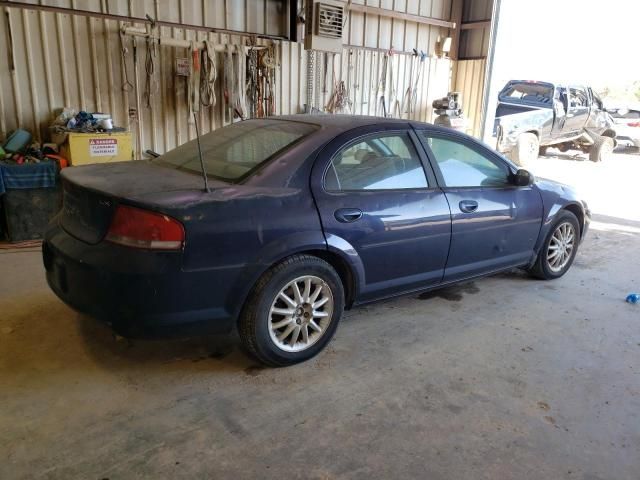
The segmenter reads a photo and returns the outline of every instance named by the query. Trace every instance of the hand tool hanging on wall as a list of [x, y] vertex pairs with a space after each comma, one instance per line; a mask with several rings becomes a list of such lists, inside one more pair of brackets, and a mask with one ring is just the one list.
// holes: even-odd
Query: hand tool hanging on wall
[[191, 43], [191, 74], [189, 78], [188, 90], [189, 106], [189, 123], [193, 123], [194, 114], [199, 111], [200, 103], [199, 93], [200, 83], [200, 75], [201, 71], [200, 62], [200, 51], [194, 42]]
[[263, 117], [270, 116], [275, 114], [275, 69], [277, 65], [275, 60], [273, 45], [261, 51], [257, 52], [258, 64], [258, 82], [257, 86], [258, 90], [258, 100], [257, 117]]
[[247, 57], [247, 70], [249, 74], [249, 78], [246, 87], [250, 118], [254, 118], [257, 116], [259, 96], [258, 87], [258, 76], [257, 53], [254, 47], [254, 39], [252, 38], [250, 42], [250, 48]]
[[143, 95], [146, 108], [151, 108], [151, 97], [155, 90], [154, 85], [155, 61], [157, 54], [157, 46], [156, 41], [153, 37], [149, 36], [146, 40], [145, 72], [145, 89]]
[[247, 65], [247, 57], [243, 46], [236, 46], [236, 53], [234, 57], [235, 66], [237, 74], [236, 80], [233, 85], [235, 98], [234, 111], [235, 115], [242, 120], [246, 119], [247, 111], [246, 91], [247, 85], [246, 77]]
[[225, 104], [225, 121], [230, 123], [233, 119], [233, 111], [234, 105], [233, 88], [235, 71], [233, 68], [231, 45], [228, 45], [224, 54], [223, 67], [223, 97]]
[[135, 111], [135, 115], [132, 116], [132, 109], [129, 110], [130, 118], [136, 122], [136, 154], [135, 158], [142, 158], [142, 129], [140, 123], [140, 112], [141, 108], [140, 103], [140, 90], [138, 68], [138, 59], [137, 40], [134, 36], [132, 40], [134, 84], [135, 104], [136, 106]]
[[382, 65], [382, 69], [378, 83], [378, 88], [377, 92], [378, 100], [376, 106], [375, 115], [380, 116], [379, 112], [381, 112], [383, 117], [387, 117], [386, 99], [385, 98], [387, 86], [387, 72], [391, 51], [384, 53]]
[[269, 116], [275, 115], [276, 111], [275, 106], [275, 96], [276, 74], [275, 72], [278, 65], [275, 54], [274, 55], [275, 46], [271, 45], [265, 52], [263, 58], [263, 65], [266, 72], [264, 76], [267, 85], [265, 101], [268, 107], [265, 113]]
[[256, 52], [257, 59], [256, 60], [257, 64], [256, 71], [257, 76], [256, 95], [257, 106], [256, 107], [256, 117], [261, 118], [266, 116], [266, 108], [268, 108], [266, 105], [266, 92], [267, 88], [265, 72], [266, 72], [261, 63], [263, 56], [260, 52]]
[[355, 50], [355, 61], [353, 67], [353, 82], [352, 86], [353, 92], [353, 99], [352, 104], [356, 106], [357, 99], [357, 95], [360, 87], [359, 82], [359, 72], [360, 58], [360, 54], [359, 50]]
[[[354, 69], [352, 61], [353, 55], [353, 49], [349, 49], [348, 51], [347, 60], [347, 74], [346, 85], [347, 87], [351, 85], [351, 77]], [[349, 96], [349, 102], [350, 100], [350, 95], [348, 92]]]
[[415, 111], [417, 103], [418, 91], [422, 72], [427, 54], [421, 50], [419, 54], [417, 49], [413, 49], [414, 55], [413, 53], [410, 80], [410, 84], [405, 94], [402, 111], [410, 117]]
[[418, 58], [418, 54], [416, 49], [413, 49], [413, 53], [410, 60], [410, 69], [408, 86], [404, 93], [401, 106], [401, 115], [407, 113], [410, 117], [411, 111], [411, 103], [413, 83], [414, 72], [416, 63], [416, 59]]
[[203, 49], [201, 55], [200, 94], [200, 104], [206, 107], [216, 106], [215, 83], [217, 76], [217, 69], [215, 61], [215, 51], [209, 48], [209, 44], [208, 40], [205, 40]]
[[224, 97], [226, 104], [226, 121], [231, 122], [236, 118], [245, 119], [245, 104], [244, 91], [246, 87], [245, 80], [246, 65], [244, 53], [233, 53], [236, 46], [228, 44], [226, 48], [223, 70], [224, 80]]
[[326, 106], [326, 110], [330, 113], [340, 113], [347, 109], [351, 112], [351, 102], [348, 90], [343, 80], [337, 80], [335, 72], [335, 65], [332, 65], [333, 69], [334, 86], [332, 93]]
[[128, 72], [127, 63], [126, 59], [129, 51], [126, 45], [126, 41], [124, 31], [120, 30], [119, 34], [120, 38], [120, 45], [122, 61], [122, 66], [124, 77], [124, 82], [121, 87], [123, 91], [127, 92], [131, 91], [134, 87], [130, 81], [128, 76]]
[[264, 81], [265, 79], [262, 69], [257, 69], [257, 77], [256, 102], [257, 102], [256, 109], [256, 117], [261, 118], [265, 116], [265, 103], [266, 85]]
[[8, 43], [7, 60], [8, 58], [9, 68], [10, 72], [15, 72], [14, 46], [13, 35], [11, 27], [10, 15], [8, 9], [5, 9], [5, 18], [7, 34]]
[[415, 112], [417, 105], [418, 93], [422, 71], [424, 70], [424, 65], [425, 61], [428, 56], [425, 52], [421, 50], [420, 53], [420, 58], [417, 69], [417, 74], [414, 83], [412, 94], [410, 101], [409, 106], [411, 113]]
[[[323, 56], [323, 85], [322, 87], [323, 99], [322, 103], [324, 104], [328, 90], [328, 53], [326, 52], [322, 52]], [[334, 55], [336, 54], [331, 54]]]
[[395, 118], [400, 118], [400, 103], [397, 97], [397, 92], [393, 74], [393, 61], [394, 63], [393, 54], [393, 47], [389, 52], [389, 82], [390, 86], [389, 105], [388, 116]]

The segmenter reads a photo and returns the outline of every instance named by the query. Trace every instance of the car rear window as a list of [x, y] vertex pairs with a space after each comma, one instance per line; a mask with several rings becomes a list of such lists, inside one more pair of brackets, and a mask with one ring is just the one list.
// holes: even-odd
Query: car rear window
[[[291, 145], [297, 142], [317, 129], [315, 125], [300, 122], [268, 119], [256, 119], [236, 123], [203, 135], [200, 140], [205, 168], [208, 176], [227, 181], [237, 181], [249, 175], [267, 161]], [[196, 139], [192, 140], [160, 156], [154, 161], [178, 169], [202, 174]]]
[[552, 104], [554, 90], [553, 86], [549, 84], [532, 82], [513, 82], [515, 83], [510, 83], [501, 91], [499, 96], [501, 100], [521, 102], [540, 103]]

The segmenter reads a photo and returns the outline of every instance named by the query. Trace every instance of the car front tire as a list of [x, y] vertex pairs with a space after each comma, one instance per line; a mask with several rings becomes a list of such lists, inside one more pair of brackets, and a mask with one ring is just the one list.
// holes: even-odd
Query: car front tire
[[576, 256], [580, 240], [580, 227], [577, 217], [570, 211], [564, 210], [559, 213], [544, 242], [539, 252], [535, 263], [529, 270], [530, 274], [535, 277], [546, 280], [555, 279], [561, 277], [569, 270]]
[[290, 257], [268, 270], [258, 281], [248, 298], [243, 312], [239, 320], [239, 333], [242, 345], [247, 353], [265, 365], [276, 367], [291, 365], [305, 361], [317, 355], [329, 342], [335, 333], [344, 308], [344, 290], [340, 277], [329, 263], [317, 257], [309, 255], [295, 255]]

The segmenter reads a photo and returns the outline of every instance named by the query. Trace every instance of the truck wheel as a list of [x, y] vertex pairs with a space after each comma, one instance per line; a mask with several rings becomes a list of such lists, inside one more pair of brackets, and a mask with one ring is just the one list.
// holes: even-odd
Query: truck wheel
[[609, 157], [612, 153], [614, 148], [614, 143], [612, 138], [603, 136], [598, 136], [595, 140], [589, 151], [589, 159], [594, 162], [599, 162]]
[[518, 138], [516, 145], [511, 152], [510, 157], [517, 165], [522, 166], [526, 163], [531, 162], [537, 159], [539, 150], [539, 141], [536, 135], [532, 133], [523, 133]]

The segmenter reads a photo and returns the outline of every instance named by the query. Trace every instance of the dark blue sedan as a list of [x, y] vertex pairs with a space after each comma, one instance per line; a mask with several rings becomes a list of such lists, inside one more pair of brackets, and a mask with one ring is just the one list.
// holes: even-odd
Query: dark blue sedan
[[236, 325], [246, 351], [267, 365], [281, 366], [303, 361], [317, 354], [330, 341], [345, 308], [390, 297], [432, 289], [513, 268], [525, 268], [534, 276], [548, 280], [562, 276], [570, 267], [589, 225], [590, 211], [570, 187], [534, 177], [471, 137], [427, 124], [368, 117], [303, 115], [240, 122], [202, 136], [201, 143], [209, 192], [206, 188], [195, 140], [150, 161], [137, 161], [70, 168], [63, 172], [64, 206], [46, 233], [43, 254], [48, 283], [55, 293], [71, 307], [109, 323], [120, 335], [131, 336], [228, 332]]

